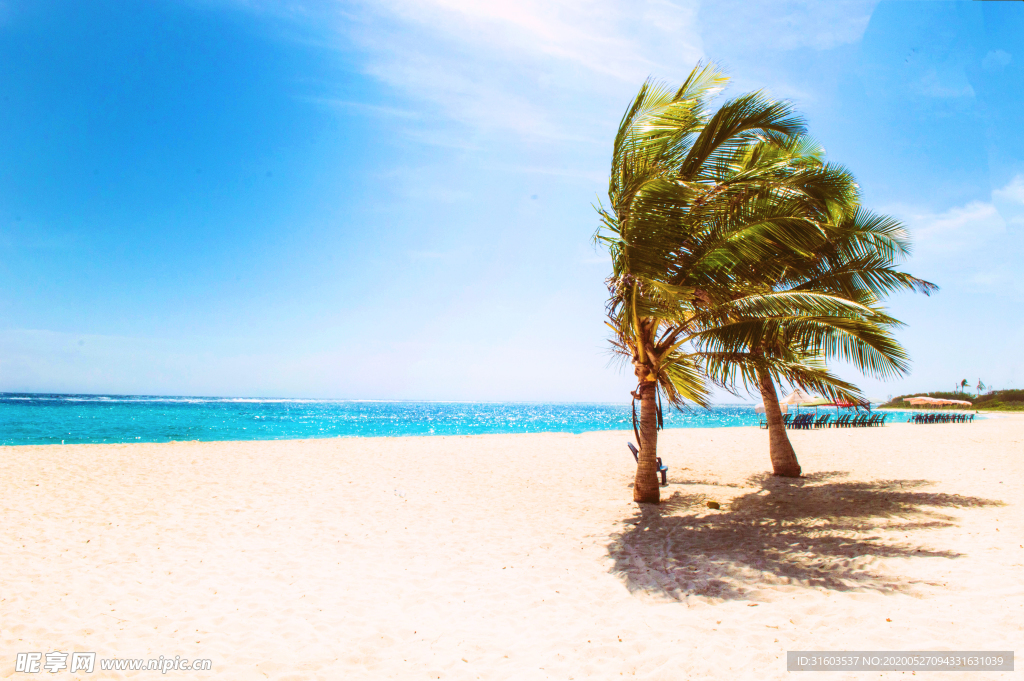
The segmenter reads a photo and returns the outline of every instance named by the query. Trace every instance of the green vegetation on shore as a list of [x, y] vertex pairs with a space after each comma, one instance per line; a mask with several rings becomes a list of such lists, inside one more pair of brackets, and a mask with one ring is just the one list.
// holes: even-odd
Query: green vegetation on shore
[[913, 393], [895, 397], [890, 401], [878, 407], [883, 408], [917, 409], [931, 411], [938, 409], [963, 408], [956, 405], [944, 407], [937, 407], [933, 405], [914, 405], [904, 402], [904, 398], [923, 396], [945, 399], [967, 400], [973, 403], [972, 409], [977, 410], [1000, 411], [1024, 411], [1024, 390], [998, 390], [975, 396], [968, 393], [946, 392]]

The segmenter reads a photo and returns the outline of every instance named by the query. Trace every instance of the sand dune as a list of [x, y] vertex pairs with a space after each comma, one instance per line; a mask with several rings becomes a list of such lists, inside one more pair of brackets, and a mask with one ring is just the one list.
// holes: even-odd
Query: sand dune
[[[661, 454], [671, 471], [662, 506], [640, 508], [629, 501], [633, 465], [622, 433], [25, 447], [0, 448], [3, 479], [0, 597], [0, 678], [386, 679], [784, 679], [786, 650], [1013, 650], [1024, 636], [1024, 418], [1010, 416], [981, 422], [791, 433], [807, 477], [795, 482], [767, 477], [767, 434], [754, 428], [670, 430], [662, 433]], [[99, 658], [210, 658], [212, 672], [118, 672], [28, 675], [15, 672], [16, 652], [95, 651]], [[885, 677], [897, 674], [829, 674], [828, 679]], [[1014, 673], [986, 672], [984, 678], [1012, 678]], [[946, 672], [942, 679], [978, 677]]]

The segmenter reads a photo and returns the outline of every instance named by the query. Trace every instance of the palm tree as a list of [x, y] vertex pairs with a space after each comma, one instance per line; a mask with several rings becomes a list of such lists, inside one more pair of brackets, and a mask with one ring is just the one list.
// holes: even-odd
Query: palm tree
[[700, 355], [686, 346], [712, 331], [720, 318], [707, 314], [725, 301], [738, 298], [771, 269], [757, 264], [781, 252], [805, 253], [820, 246], [824, 236], [816, 222], [807, 218], [813, 205], [822, 214], [848, 190], [843, 174], [823, 164], [804, 164], [803, 124], [788, 105], [752, 92], [728, 101], [712, 114], [707, 101], [727, 80], [715, 67], [698, 65], [679, 89], [674, 92], [648, 80], [620, 122], [614, 145], [609, 189], [610, 209], [598, 208], [603, 224], [594, 238], [609, 248], [614, 269], [609, 279], [608, 324], [613, 331], [613, 349], [632, 364], [638, 385], [632, 396], [641, 403], [638, 433], [640, 448], [633, 500], [657, 504], [660, 496], [656, 473], [657, 433], [661, 420], [660, 397], [679, 408], [688, 400], [706, 407], [710, 395]]
[[960, 391], [964, 393], [965, 389], [969, 386], [969, 383], [967, 379], [963, 379], [959, 385]]
[[891, 331], [902, 324], [885, 313], [880, 300], [893, 291], [910, 290], [929, 293], [938, 287], [894, 268], [909, 252], [909, 238], [905, 228], [893, 219], [869, 213], [852, 202], [831, 221], [820, 224], [827, 238], [815, 249], [806, 254], [782, 254], [771, 263], [770, 270], [781, 273], [773, 284], [708, 312], [715, 321], [698, 342], [705, 368], [714, 383], [733, 390], [741, 382], [747, 389], [756, 388], [764, 400], [774, 475], [797, 477], [802, 471], [784, 427], [775, 387], [781, 381], [837, 399], [859, 402], [862, 398], [856, 386], [840, 379], [826, 369], [828, 360], [845, 360], [863, 373], [883, 379], [904, 374], [910, 365], [905, 351], [895, 340]]

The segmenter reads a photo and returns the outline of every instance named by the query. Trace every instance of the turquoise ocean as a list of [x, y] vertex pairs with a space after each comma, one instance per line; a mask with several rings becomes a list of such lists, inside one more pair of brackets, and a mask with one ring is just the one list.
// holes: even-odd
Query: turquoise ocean
[[[571, 433], [633, 429], [630, 404], [337, 401], [282, 399], [0, 393], [0, 445], [95, 443], [293, 439], [357, 436], [406, 436], [562, 432]], [[751, 405], [720, 405], [707, 410], [697, 408], [684, 412], [665, 409], [665, 428], [739, 427], [756, 425], [759, 420]]]

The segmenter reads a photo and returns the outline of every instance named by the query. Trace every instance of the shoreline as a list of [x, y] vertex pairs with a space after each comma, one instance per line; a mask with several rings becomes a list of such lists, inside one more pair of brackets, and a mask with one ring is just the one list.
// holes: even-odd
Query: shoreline
[[[100, 442], [38, 443], [18, 444], [0, 444], [0, 450], [35, 447], [66, 447], [77, 446], [99, 447], [137, 445], [210, 444], [238, 445], [263, 442], [319, 442], [341, 440], [400, 440], [413, 439], [503, 437], [557, 435], [579, 436], [617, 433], [635, 441], [635, 435], [631, 428], [610, 430], [570, 431], [543, 431], [499, 433], [436, 434], [362, 435], [333, 435], [321, 437], [271, 438], [257, 438], [241, 440], [200, 439], [186, 440], [149, 441], [143, 440]], [[677, 426], [667, 425], [659, 432], [692, 431], [728, 431], [749, 429], [765, 431], [765, 429], [756, 424], [729, 426]], [[969, 412], [987, 416], [1012, 416], [1016, 414], [1024, 417], [1024, 412]], [[898, 412], [915, 413], [920, 410], [886, 408], [885, 412]], [[909, 425], [905, 422], [889, 422], [884, 427]], [[833, 428], [815, 428], [808, 432], [827, 432]], [[804, 432], [787, 429], [787, 433]], [[956, 410], [947, 410], [939, 413], [952, 413]], [[883, 410], [875, 409], [871, 413]]]
[[[784, 679], [786, 650], [1009, 650], [1019, 638], [1024, 592], [1024, 549], [1009, 541], [1024, 535], [1024, 416], [967, 423], [788, 432], [807, 475], [790, 480], [770, 477], [766, 431], [754, 427], [680, 428], [661, 431], [658, 445], [670, 479], [658, 507], [632, 504], [630, 485], [636, 467], [625, 445], [631, 431], [72, 445], [31, 445], [0, 447], [0, 471], [7, 482], [0, 541], [6, 560], [0, 615], [0, 678], [21, 678], [14, 670], [14, 652], [95, 651], [100, 658], [184, 657], [213, 660], [203, 678], [235, 680], [473, 678], [575, 679], [637, 676], [655, 681], [689, 678]], [[73, 679], [123, 678], [98, 672]], [[987, 678], [1013, 678], [1011, 672], [987, 672]], [[951, 679], [973, 678], [972, 673], [945, 673]]]

